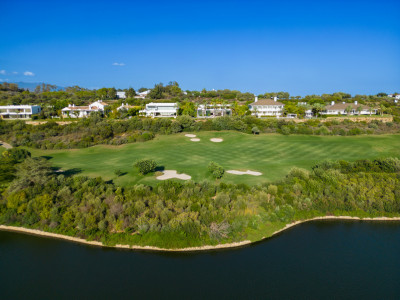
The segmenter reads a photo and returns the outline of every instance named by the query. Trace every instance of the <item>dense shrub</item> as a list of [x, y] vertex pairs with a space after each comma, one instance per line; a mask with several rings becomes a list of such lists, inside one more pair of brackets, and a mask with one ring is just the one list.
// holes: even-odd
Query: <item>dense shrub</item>
[[155, 171], [157, 164], [154, 160], [148, 159], [142, 159], [135, 162], [134, 166], [137, 167], [140, 174], [144, 175], [149, 173]]
[[210, 162], [208, 166], [208, 169], [211, 173], [214, 178], [219, 179], [224, 175], [224, 171], [223, 167], [218, 164], [214, 162]]

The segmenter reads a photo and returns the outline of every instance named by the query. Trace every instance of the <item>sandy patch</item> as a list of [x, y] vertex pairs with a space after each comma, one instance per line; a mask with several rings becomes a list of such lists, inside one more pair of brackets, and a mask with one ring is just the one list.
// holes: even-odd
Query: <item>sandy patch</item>
[[185, 134], [186, 137], [194, 138], [197, 136], [194, 134]]
[[1, 141], [0, 142], [0, 146], [1, 146], [7, 149], [12, 149], [13, 147], [9, 144], [5, 142]]
[[192, 140], [190, 141], [197, 142], [201, 140], [198, 138], [193, 138], [189, 140]]
[[171, 179], [175, 178], [183, 180], [188, 180], [192, 177], [186, 174], [177, 174], [177, 171], [175, 170], [164, 170], [162, 173], [164, 174], [155, 178], [159, 180], [164, 180]]
[[260, 172], [252, 171], [248, 170], [244, 172], [243, 171], [233, 170], [229, 170], [225, 172], [236, 175], [248, 175], [259, 176], [263, 174]]
[[210, 140], [211, 142], [215, 142], [218, 143], [223, 141], [223, 139], [221, 138], [211, 138]]

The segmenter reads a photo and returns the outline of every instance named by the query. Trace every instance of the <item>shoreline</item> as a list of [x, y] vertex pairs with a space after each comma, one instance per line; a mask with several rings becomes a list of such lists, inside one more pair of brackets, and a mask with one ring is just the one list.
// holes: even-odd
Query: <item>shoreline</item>
[[400, 217], [381, 217], [371, 218], [369, 217], [365, 218], [346, 216], [320, 216], [314, 218], [296, 221], [285, 225], [282, 229], [277, 230], [270, 235], [259, 240], [253, 242], [249, 240], [238, 242], [214, 245], [208, 245], [196, 247], [192, 247], [173, 249], [163, 248], [152, 246], [146, 246], [126, 245], [118, 244], [114, 246], [108, 246], [98, 241], [89, 241], [85, 239], [54, 233], [47, 232], [36, 229], [30, 229], [22, 227], [0, 225], [0, 230], [5, 231], [17, 232], [22, 233], [39, 236], [60, 239], [74, 242], [82, 244], [100, 247], [136, 250], [145, 250], [165, 252], [189, 252], [213, 250], [232, 248], [236, 248], [265, 240], [293, 227], [303, 223], [318, 220], [343, 220], [366, 221], [400, 221]]

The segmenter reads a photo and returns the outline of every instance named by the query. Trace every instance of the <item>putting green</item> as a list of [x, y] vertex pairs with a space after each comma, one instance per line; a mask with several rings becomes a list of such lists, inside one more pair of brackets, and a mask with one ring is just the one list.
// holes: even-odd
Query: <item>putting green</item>
[[[80, 171], [80, 174], [91, 176], [101, 176], [107, 180], [111, 179], [118, 184], [125, 186], [138, 183], [149, 184], [154, 184], [159, 182], [152, 173], [142, 177], [133, 166], [134, 161], [143, 158], [155, 159], [158, 164], [168, 170], [173, 170], [190, 175], [195, 182], [211, 178], [206, 166], [211, 160], [223, 166], [225, 170], [250, 170], [262, 172], [261, 176], [225, 174], [222, 181], [229, 183], [238, 183], [255, 184], [282, 178], [293, 167], [309, 168], [315, 163], [324, 159], [343, 160], [371, 159], [381, 157], [400, 157], [400, 135], [362, 136], [351, 137], [329, 136], [305, 136], [261, 135], [257, 136], [233, 132], [198, 132], [197, 136], [201, 142], [193, 142], [183, 134], [160, 136], [151, 141], [117, 146], [110, 146], [102, 145], [84, 149], [74, 150], [43, 150], [29, 149], [34, 156], [48, 156], [53, 165], [62, 169]], [[210, 142], [210, 138], [222, 138], [224, 142], [218, 143]], [[120, 169], [124, 174], [117, 178], [113, 171]]]

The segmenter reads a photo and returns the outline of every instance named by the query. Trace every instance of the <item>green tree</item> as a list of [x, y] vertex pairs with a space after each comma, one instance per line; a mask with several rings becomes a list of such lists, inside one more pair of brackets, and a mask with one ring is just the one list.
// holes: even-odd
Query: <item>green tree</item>
[[136, 92], [131, 86], [126, 92], [126, 97], [129, 98], [134, 98], [135, 94], [136, 96]]
[[185, 101], [181, 103], [179, 107], [180, 113], [182, 115], [187, 115], [193, 117], [197, 116], [196, 115], [196, 110], [195, 105], [193, 102], [187, 101]]
[[316, 103], [312, 104], [312, 111], [314, 115], [314, 116], [318, 116], [322, 110], [323, 111], [325, 108], [325, 104], [320, 104], [322, 103], [314, 102]]
[[108, 93], [108, 89], [106, 88], [102, 88], [96, 91], [96, 96], [103, 100], [107, 98]]
[[144, 175], [149, 173], [155, 171], [157, 164], [154, 160], [148, 159], [141, 159], [134, 164], [134, 166], [138, 168], [140, 174]]
[[210, 162], [208, 166], [208, 169], [211, 173], [214, 178], [219, 179], [224, 175], [224, 171], [223, 167], [218, 164], [214, 162]]
[[16, 175], [17, 179], [12, 182], [11, 186], [11, 190], [16, 191], [21, 190], [28, 187], [32, 185], [44, 185], [48, 180], [48, 176], [53, 173], [49, 162], [43, 158], [28, 158], [24, 161], [18, 165]]
[[149, 97], [152, 99], [162, 99], [163, 97], [164, 87], [162, 83], [158, 83], [160, 84], [156, 84], [149, 94]]

